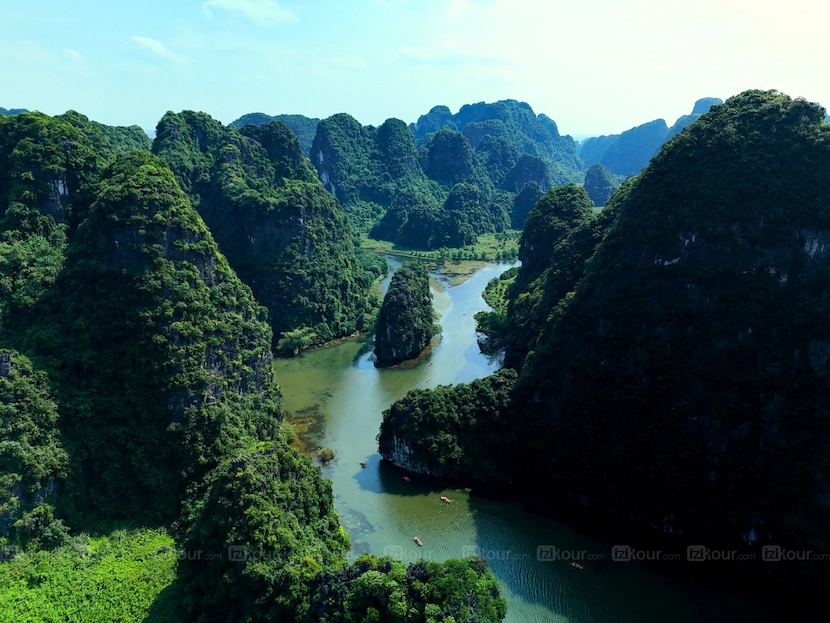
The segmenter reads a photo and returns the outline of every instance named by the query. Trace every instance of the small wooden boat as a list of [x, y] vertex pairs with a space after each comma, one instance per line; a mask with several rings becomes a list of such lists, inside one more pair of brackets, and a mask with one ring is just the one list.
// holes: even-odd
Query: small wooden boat
[[420, 547], [424, 546], [423, 545], [422, 541], [416, 536], [414, 538], [414, 542]]
[[432, 366], [433, 364], [433, 363], [431, 360], [428, 364], [428, 366]]
[[363, 469], [364, 467], [365, 469], [366, 465], [365, 461], [360, 461], [360, 464]]
[[407, 476], [405, 476], [404, 475], [403, 480], [407, 482], [411, 482], [411, 479]]
[[582, 565], [575, 561], [574, 560], [571, 564], [572, 567], [576, 569], [583, 570], [584, 568]]
[[443, 496], [442, 495], [441, 500], [448, 504], [452, 502], [452, 500], [451, 500], [445, 496]]
[[425, 382], [429, 382], [430, 380], [430, 378], [428, 377]]

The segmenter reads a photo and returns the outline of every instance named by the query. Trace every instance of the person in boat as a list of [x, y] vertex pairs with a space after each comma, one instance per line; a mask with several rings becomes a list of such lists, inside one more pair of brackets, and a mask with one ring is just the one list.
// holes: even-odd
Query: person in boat
[[571, 564], [572, 567], [582, 570], [583, 568], [583, 566], [582, 565], [575, 561], [574, 560]]
[[365, 461], [361, 461], [360, 464], [363, 469], [364, 467], [365, 469], [366, 465]]
[[409, 477], [408, 476], [404, 476], [403, 479], [404, 481], [409, 482], [411, 481]]
[[451, 500], [445, 496], [443, 496], [442, 495], [441, 500], [447, 503], [451, 503]]

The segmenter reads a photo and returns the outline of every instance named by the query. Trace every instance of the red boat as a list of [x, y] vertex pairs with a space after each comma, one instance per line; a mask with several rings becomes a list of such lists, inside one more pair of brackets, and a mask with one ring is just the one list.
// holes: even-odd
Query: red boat
[[416, 536], [415, 538], [414, 536], [414, 542], [420, 547], [424, 546], [423, 545], [422, 541]]
[[441, 499], [443, 501], [446, 503], [451, 503], [452, 501], [448, 498], [446, 496], [442, 496]]
[[403, 480], [407, 482], [411, 482], [410, 478], [408, 476], [405, 476], [404, 475]]
[[574, 560], [571, 564], [572, 567], [576, 569], [583, 570], [584, 568], [582, 565], [575, 561]]

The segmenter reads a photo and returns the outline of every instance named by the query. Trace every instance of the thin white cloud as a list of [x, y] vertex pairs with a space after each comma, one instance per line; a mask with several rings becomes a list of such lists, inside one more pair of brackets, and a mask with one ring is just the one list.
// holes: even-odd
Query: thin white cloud
[[292, 12], [282, 7], [275, 0], [209, 0], [201, 6], [209, 17], [213, 16], [212, 9], [217, 9], [242, 15], [259, 24], [277, 24], [297, 21], [297, 16]]
[[141, 36], [133, 35], [130, 40], [141, 49], [148, 51], [157, 57], [179, 63], [186, 63], [190, 61], [187, 58], [174, 53], [168, 50], [163, 43], [155, 39]]
[[75, 50], [71, 48], [64, 48], [63, 53], [66, 57], [73, 61], [77, 62], [81, 62], [86, 61], [82, 54]]

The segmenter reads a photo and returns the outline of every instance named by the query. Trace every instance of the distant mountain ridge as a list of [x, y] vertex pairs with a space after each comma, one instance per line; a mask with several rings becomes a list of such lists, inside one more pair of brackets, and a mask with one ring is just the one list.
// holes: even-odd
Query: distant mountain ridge
[[578, 154], [586, 168], [598, 162], [604, 166], [613, 174], [627, 177], [639, 173], [641, 169], [648, 165], [650, 159], [657, 154], [663, 144], [708, 111], [712, 106], [724, 103], [720, 98], [706, 97], [696, 101], [691, 114], [682, 116], [669, 128], [662, 118], [632, 128], [618, 135], [607, 135], [585, 139], [578, 147]]
[[11, 115], [29, 112], [27, 109], [7, 109], [0, 107], [0, 115]]
[[523, 225], [527, 201], [516, 203], [526, 185], [531, 184], [543, 191], [553, 186], [571, 182], [581, 183], [585, 175], [572, 138], [560, 136], [555, 121], [544, 115], [536, 115], [528, 104], [511, 99], [489, 104], [483, 102], [463, 106], [454, 116], [446, 106], [438, 106], [409, 126], [394, 117], [378, 127], [362, 125], [347, 113], [338, 114], [319, 122], [310, 157], [324, 186], [341, 202], [353, 225], [377, 238], [416, 248], [460, 247], [476, 241], [478, 235]]
[[315, 136], [320, 119], [307, 117], [300, 114], [282, 114], [271, 116], [264, 113], [256, 112], [246, 114], [229, 124], [231, 128], [239, 129], [247, 125], [267, 125], [275, 121], [279, 121], [286, 124], [298, 138], [303, 152], [306, 156], [310, 155], [311, 146]]

